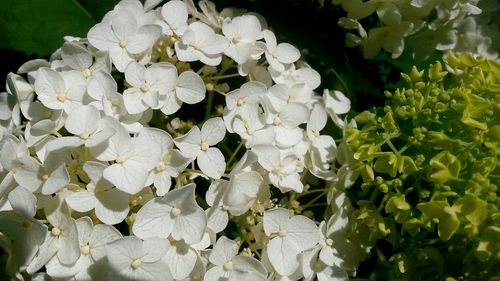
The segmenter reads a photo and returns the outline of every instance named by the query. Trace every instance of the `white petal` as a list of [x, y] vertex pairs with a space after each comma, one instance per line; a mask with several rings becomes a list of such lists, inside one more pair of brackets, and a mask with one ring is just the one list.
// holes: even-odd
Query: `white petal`
[[143, 102], [144, 96], [144, 94], [140, 91], [134, 88], [131, 88], [124, 91], [123, 96], [124, 104], [126, 108], [128, 113], [132, 114], [136, 114], [141, 113], [147, 110], [148, 106]]
[[34, 217], [36, 212], [36, 206], [37, 200], [35, 196], [31, 192], [26, 189], [22, 187], [17, 187], [8, 194], [8, 199], [13, 209], [21, 213], [28, 218]]
[[280, 43], [276, 48], [275, 52], [274, 50], [274, 55], [277, 57], [280, 62], [285, 63], [292, 63], [296, 61], [300, 58], [300, 53], [298, 49], [292, 45], [287, 43]]
[[127, 161], [122, 164], [114, 164], [105, 169], [103, 174], [104, 178], [114, 185], [119, 189], [125, 192], [130, 194], [134, 194], [140, 191], [144, 186], [146, 182], [148, 175], [148, 171], [141, 165], [136, 163], [132, 161]]
[[47, 180], [43, 183], [42, 188], [42, 194], [48, 195], [51, 194], [55, 193], [64, 187], [69, 183], [70, 178], [67, 170], [65, 164], [61, 164], [60, 166], [53, 171], [52, 172]]
[[94, 226], [93, 230], [90, 236], [89, 246], [91, 246], [91, 251], [90, 253], [93, 259], [97, 261], [106, 255], [104, 249], [105, 245], [118, 239], [122, 238], [122, 234], [117, 230], [113, 227], [105, 224], [99, 224]]
[[208, 120], [203, 124], [201, 131], [201, 140], [205, 142], [209, 145], [211, 146], [215, 145], [224, 139], [225, 134], [226, 132], [226, 128], [223, 119], [219, 117], [215, 117]]
[[287, 129], [292, 129], [307, 121], [309, 117], [309, 111], [305, 105], [297, 103], [291, 103], [284, 106], [281, 110], [279, 117], [283, 123], [284, 127], [289, 128]]
[[92, 64], [92, 57], [86, 49], [79, 45], [75, 43], [70, 42], [66, 42], [61, 49], [61, 56], [65, 63], [75, 70], [83, 70], [89, 68]]
[[187, 245], [179, 241], [180, 242], [175, 241], [175, 246], [171, 246], [163, 260], [168, 264], [171, 271], [173, 277], [177, 280], [187, 278], [189, 274], [193, 271], [195, 265], [198, 257], [195, 251]]
[[319, 239], [319, 231], [315, 223], [310, 219], [301, 215], [296, 215], [290, 219], [286, 225], [286, 229], [287, 233], [286, 238], [296, 245], [297, 248], [301, 250], [305, 250], [309, 249], [313, 247], [318, 243]]
[[274, 269], [281, 275], [287, 276], [293, 274], [299, 266], [298, 257], [300, 250], [292, 243], [288, 239], [280, 237], [275, 237], [269, 241], [267, 247], [267, 251], [269, 259]]
[[218, 240], [210, 253], [209, 260], [213, 265], [223, 266], [225, 262], [231, 261], [233, 257], [235, 257], [238, 253], [239, 246], [235, 241], [231, 240], [224, 236], [221, 236]]
[[103, 222], [110, 225], [118, 224], [124, 220], [128, 214], [129, 210], [129, 195], [122, 191], [115, 188], [110, 190], [106, 190], [97, 196], [98, 202], [96, 202], [95, 211], [96, 216]]
[[167, 240], [160, 238], [154, 237], [150, 237], [152, 238], [145, 239], [143, 243], [143, 248], [146, 253], [147, 254], [142, 257], [141, 256], [141, 261], [143, 261], [148, 263], [152, 263], [157, 261], [164, 257], [167, 252], [168, 243]]
[[175, 226], [172, 231], [172, 237], [177, 240], [183, 239], [188, 244], [194, 244], [200, 242], [205, 232], [207, 223], [207, 219], [204, 211], [200, 208], [197, 208], [187, 214], [183, 214], [179, 215], [175, 221]]
[[91, 106], [81, 106], [76, 108], [69, 114], [65, 124], [65, 128], [71, 133], [77, 136], [84, 133], [91, 134], [97, 129], [98, 123], [100, 119], [100, 113], [95, 107]]
[[65, 200], [70, 208], [78, 212], [87, 212], [95, 208], [96, 203], [96, 199], [93, 193], [89, 191], [85, 190], [84, 191], [80, 191], [72, 193], [68, 196]]
[[220, 150], [211, 146], [207, 151], [203, 151], [199, 153], [197, 159], [197, 163], [203, 173], [209, 177], [216, 179], [219, 179], [224, 173], [226, 164], [224, 156]]
[[161, 10], [161, 14], [171, 29], [178, 34], [178, 29], [187, 27], [188, 12], [187, 7], [182, 1], [174, 0], [168, 2], [164, 4]]
[[208, 209], [207, 208], [206, 212], [208, 219], [207, 223], [207, 227], [213, 231], [213, 232], [218, 233], [225, 229], [228, 223], [228, 213], [221, 208], [219, 207], [212, 207]]
[[252, 151], [258, 156], [258, 161], [261, 166], [268, 171], [272, 171], [273, 170], [275, 165], [280, 161], [280, 154], [279, 150], [275, 147], [268, 145], [260, 145], [252, 147]]
[[170, 217], [170, 214], [172, 207], [166, 204], [163, 200], [157, 198], [152, 200], [147, 203], [141, 208], [137, 214], [136, 219], [133, 225], [133, 233], [137, 236], [142, 238], [155, 237], [168, 237], [172, 231], [174, 223]]
[[183, 136], [180, 137], [175, 139], [174, 142], [179, 149], [180, 149], [184, 156], [189, 157], [196, 157], [196, 156], [201, 150], [201, 132], [199, 128], [195, 126], [194, 126], [190, 131]]
[[268, 210], [264, 213], [263, 224], [264, 232], [265, 232], [267, 236], [269, 236], [273, 233], [274, 233], [281, 231], [279, 230], [286, 229], [285, 226], [289, 219], [289, 213], [287, 209], [281, 208], [278, 208], [274, 209]]
[[206, 90], [205, 85], [203, 81], [199, 75], [192, 71], [185, 71], [180, 74], [177, 81], [176, 90], [176, 94], [180, 100], [188, 104], [194, 104], [200, 102], [205, 98], [205, 94]]
[[129, 63], [125, 71], [125, 78], [127, 82], [135, 88], [140, 88], [143, 84], [145, 81], [145, 76], [146, 68], [142, 65], [136, 62]]

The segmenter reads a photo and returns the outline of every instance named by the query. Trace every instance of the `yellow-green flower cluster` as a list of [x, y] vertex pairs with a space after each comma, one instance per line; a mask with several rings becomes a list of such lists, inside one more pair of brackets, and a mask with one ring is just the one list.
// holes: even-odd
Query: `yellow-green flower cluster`
[[385, 107], [363, 112], [355, 118], [359, 128], [348, 128], [347, 142], [356, 161], [351, 168], [359, 172], [362, 178], [361, 191], [351, 187], [351, 194], [358, 199], [358, 219], [370, 228], [368, 240], [374, 245], [378, 239], [385, 239], [392, 244], [391, 260], [406, 280], [442, 280], [447, 277], [459, 280], [486, 280], [490, 277], [500, 275], [500, 160], [500, 66], [498, 62], [459, 53], [451, 53], [445, 58], [444, 66], [438, 61], [426, 71], [420, 71], [414, 67], [409, 74], [402, 74], [408, 87], [385, 93], [387, 100]]

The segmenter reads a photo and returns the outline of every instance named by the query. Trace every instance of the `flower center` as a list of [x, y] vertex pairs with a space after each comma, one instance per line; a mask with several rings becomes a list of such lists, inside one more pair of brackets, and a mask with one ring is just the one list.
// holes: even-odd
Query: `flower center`
[[81, 253], [84, 255], [88, 255], [90, 252], [90, 246], [88, 245], [84, 245], [86, 246], [81, 247]]
[[31, 227], [32, 223], [32, 222], [28, 220], [24, 220], [23, 222], [22, 220], [22, 226], [27, 229]]
[[66, 100], [66, 96], [64, 92], [59, 92], [56, 97], [58, 101], [63, 102]]
[[208, 150], [209, 146], [209, 144], [205, 142], [202, 142], [200, 146], [201, 150], [205, 151]]
[[125, 157], [121, 156], [120, 156], [116, 159], [116, 163], [118, 164], [122, 164], [126, 161]]
[[61, 234], [61, 230], [59, 228], [55, 227], [51, 229], [51, 234], [54, 236], [59, 236]]
[[246, 131], [249, 135], [252, 135], [255, 131], [255, 129], [250, 127], [248, 127], [247, 126]]
[[122, 48], [125, 48], [128, 44], [126, 40], [122, 40], [119, 42], [119, 46]]
[[327, 246], [331, 247], [333, 244], [333, 240], [331, 238], [327, 238], [325, 242]]
[[148, 92], [151, 88], [151, 87], [148, 83], [144, 83], [140, 88], [140, 89], [143, 93]]
[[235, 35], [232, 39], [232, 43], [235, 44], [239, 43], [240, 42], [242, 38], [241, 34], [235, 34]]
[[86, 68], [86, 69], [82, 71], [82, 75], [86, 78], [90, 77], [92, 73], [90, 69]]
[[278, 236], [283, 237], [287, 235], [287, 231], [284, 229], [280, 229], [278, 233]]
[[276, 125], [280, 125], [282, 122], [280, 118], [279, 117], [275, 117], [273, 120], [273, 125], [278, 126]]
[[83, 140], [85, 140], [89, 138], [90, 134], [88, 133], [82, 133], [78, 136]]
[[244, 98], [240, 97], [242, 98], [238, 98], [237, 102], [237, 106], [242, 106], [245, 102]]
[[230, 261], [228, 261], [224, 263], [223, 267], [224, 271], [230, 271], [232, 270], [234, 266], [232, 262]]
[[161, 172], [161, 171], [165, 170], [166, 167], [164, 162], [162, 161], [160, 162], [159, 162], [155, 165], [155, 169], [157, 172]]
[[46, 180], [50, 177], [49, 176], [48, 174], [44, 174], [43, 176], [42, 174], [42, 179], [45, 180]]
[[131, 263], [131, 267], [134, 269], [137, 269], [142, 263], [142, 261], [138, 258], [134, 259]]
[[179, 208], [175, 207], [174, 206], [171, 210], [171, 215], [174, 217], [176, 217], [180, 215], [181, 211]]

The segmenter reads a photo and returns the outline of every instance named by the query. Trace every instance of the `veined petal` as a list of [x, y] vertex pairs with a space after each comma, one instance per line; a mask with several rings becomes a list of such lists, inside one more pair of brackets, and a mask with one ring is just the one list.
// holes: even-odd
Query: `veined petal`
[[223, 120], [219, 117], [215, 117], [208, 120], [204, 123], [201, 129], [201, 138], [202, 142], [206, 142], [208, 145], [212, 146], [218, 143], [223, 140], [224, 137], [226, 132], [226, 128]]
[[284, 276], [288, 276], [294, 273], [299, 266], [298, 255], [300, 251], [297, 247], [286, 238], [279, 237], [275, 237], [268, 242], [267, 249], [268, 256], [272, 266], [279, 274]]
[[174, 139], [174, 142], [179, 149], [180, 149], [184, 156], [192, 158], [196, 157], [201, 149], [200, 144], [201, 146], [201, 133], [200, 129], [196, 126], [194, 126], [190, 131], [183, 136], [182, 136], [178, 138]]
[[136, 219], [133, 226], [133, 233], [137, 236], [142, 238], [155, 237], [168, 237], [172, 231], [174, 226], [174, 222], [171, 217], [170, 214], [172, 207], [164, 202], [166, 201], [157, 198], [152, 200], [147, 203], [141, 208], [137, 214]]
[[144, 186], [146, 182], [148, 175], [148, 171], [141, 165], [132, 161], [127, 161], [122, 164], [114, 164], [105, 169], [103, 174], [104, 178], [114, 185], [119, 189], [125, 192], [130, 194], [134, 194], [140, 191]]
[[188, 104], [194, 104], [202, 101], [205, 97], [206, 90], [205, 85], [203, 81], [199, 75], [192, 71], [185, 71], [180, 74], [178, 78], [176, 87], [175, 91], [178, 98], [184, 102]]
[[197, 163], [203, 173], [208, 176], [215, 179], [219, 179], [224, 173], [226, 164], [224, 156], [220, 150], [214, 147], [210, 147], [205, 151], [201, 151], [198, 155], [197, 159]]
[[93, 193], [89, 191], [85, 190], [82, 191], [74, 192], [69, 195], [65, 200], [70, 208], [78, 212], [87, 212], [95, 208], [96, 203], [96, 199]]

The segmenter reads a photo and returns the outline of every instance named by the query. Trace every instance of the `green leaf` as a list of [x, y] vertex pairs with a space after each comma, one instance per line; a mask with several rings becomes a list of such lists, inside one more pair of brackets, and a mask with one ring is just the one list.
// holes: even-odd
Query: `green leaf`
[[86, 37], [87, 32], [96, 22], [94, 18], [75, 0], [6, 0], [0, 1], [0, 35], [0, 48], [9, 49], [24, 52], [29, 55], [35, 54], [39, 56], [45, 56], [50, 54], [62, 45], [64, 36], [68, 35], [82, 37]]
[[448, 202], [444, 201], [431, 201], [433, 202], [422, 203], [418, 203], [417, 207], [424, 215], [432, 219], [436, 218], [439, 220], [438, 225], [438, 234], [441, 239], [445, 241], [449, 240], [457, 230], [460, 225], [460, 221], [457, 216], [454, 208], [449, 206]]

